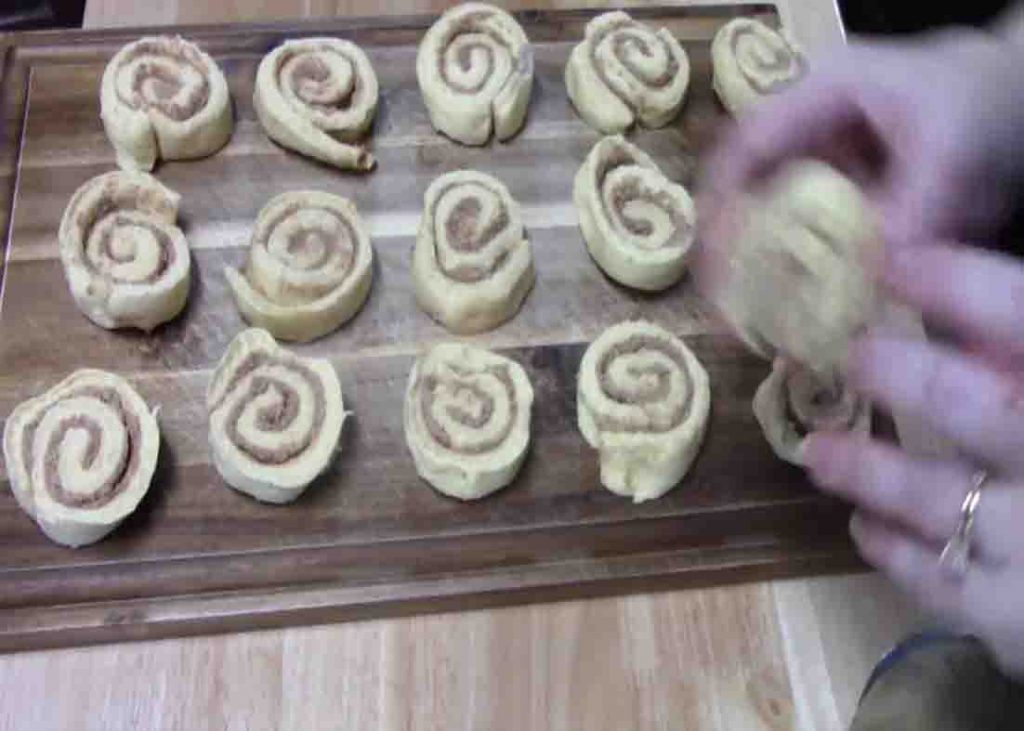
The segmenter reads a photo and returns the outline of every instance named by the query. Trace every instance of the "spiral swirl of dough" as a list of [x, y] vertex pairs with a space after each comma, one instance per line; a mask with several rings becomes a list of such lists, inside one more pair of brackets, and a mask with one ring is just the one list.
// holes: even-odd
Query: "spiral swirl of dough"
[[513, 479], [521, 464], [528, 445], [533, 391], [525, 372], [516, 362], [483, 349], [459, 343], [438, 344], [416, 362], [410, 377], [405, 404], [405, 424], [406, 438], [420, 475], [441, 492], [460, 499], [479, 498], [505, 486]]
[[799, 48], [785, 35], [752, 18], [737, 18], [724, 26], [717, 32], [712, 44], [713, 85], [724, 106], [735, 115], [757, 103], [764, 96], [775, 94], [799, 80], [805, 72], [805, 63]]
[[233, 123], [228, 87], [223, 73], [212, 59], [194, 44], [179, 37], [159, 36], [142, 38], [123, 47], [106, 66], [101, 86], [101, 114], [107, 134], [117, 151], [119, 165], [126, 170], [151, 170], [157, 158], [172, 160], [204, 157], [221, 148], [230, 139]]
[[587, 24], [583, 41], [573, 49], [566, 68], [566, 84], [569, 95], [577, 111], [590, 126], [607, 134], [622, 133], [638, 121], [646, 127], [655, 128], [666, 126], [677, 115], [683, 103], [689, 80], [689, 62], [686, 52], [668, 30], [663, 28], [656, 31], [634, 20], [625, 12], [615, 11], [597, 16]]
[[605, 137], [594, 146], [574, 180], [574, 198], [584, 236], [591, 254], [607, 275], [626, 285], [650, 291], [661, 290], [675, 283], [683, 274], [696, 231], [696, 209], [686, 189], [667, 179], [648, 155], [620, 136]]
[[309, 341], [332, 331], [354, 316], [365, 302], [371, 286], [373, 253], [368, 234], [353, 203], [341, 197], [317, 191], [295, 191], [276, 196], [260, 211], [251, 241], [248, 263], [244, 274], [230, 267], [224, 270], [240, 311], [249, 323], [267, 330], [280, 340]]
[[525, 239], [520, 208], [500, 181], [480, 172], [460, 170], [439, 177], [429, 187], [425, 195], [425, 211], [419, 227], [413, 266], [415, 292], [420, 306], [452, 331], [465, 334], [488, 330], [512, 317], [519, 309], [534, 281], [533, 261], [529, 242]]
[[105, 328], [133, 327], [148, 331], [178, 315], [186, 302], [190, 281], [190, 253], [184, 234], [175, 224], [180, 196], [146, 173], [116, 171], [97, 176], [83, 184], [73, 195], [64, 212], [59, 229], [60, 254], [66, 278], [77, 306], [92, 321]]
[[271, 138], [283, 146], [343, 169], [370, 170], [376, 165], [373, 156], [360, 146], [351, 143], [362, 137], [372, 125], [378, 102], [379, 90], [377, 77], [367, 55], [355, 43], [335, 38], [310, 38], [287, 41], [265, 56], [259, 66], [254, 93], [254, 106], [263, 128]]
[[233, 340], [217, 367], [208, 389], [209, 437], [216, 468], [232, 487], [267, 502], [281, 503], [293, 500], [326, 468], [337, 446], [345, 415], [341, 389], [336, 372], [327, 360], [301, 358], [278, 346], [268, 331], [252, 328], [242, 332]]
[[707, 373], [687, 346], [669, 332], [654, 324], [638, 321], [618, 324], [607, 329], [588, 347], [581, 362], [577, 395], [579, 427], [587, 442], [600, 453], [602, 483], [613, 492], [632, 497], [636, 502], [659, 497], [680, 481], [692, 462], [702, 441], [710, 406], [710, 391]]
[[140, 396], [121, 377], [97, 370], [79, 370], [45, 393], [19, 405], [7, 420], [4, 432], [4, 452], [13, 490], [20, 505], [51, 539], [66, 546], [79, 546], [101, 539], [134, 510], [147, 491], [155, 466], [159, 445], [159, 434], [155, 419]]
[[869, 433], [871, 426], [871, 412], [869, 404], [853, 392], [834, 373], [827, 377], [819, 376], [813, 371], [781, 357], [774, 360], [771, 374], [758, 388], [753, 403], [753, 411], [771, 447], [779, 458], [798, 465], [803, 465], [802, 447], [805, 437], [815, 431]]
[[417, 78], [433, 126], [446, 135], [464, 144], [479, 145], [486, 143], [492, 135], [505, 141], [515, 135], [524, 123], [532, 86], [533, 72], [533, 54], [526, 35], [514, 18], [503, 10], [486, 4], [469, 2], [458, 5], [445, 12], [427, 32], [420, 45], [417, 57]]

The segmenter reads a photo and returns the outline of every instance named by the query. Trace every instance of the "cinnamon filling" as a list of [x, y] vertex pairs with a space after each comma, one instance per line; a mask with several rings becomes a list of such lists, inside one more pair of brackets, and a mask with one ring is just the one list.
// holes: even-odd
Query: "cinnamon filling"
[[[738, 65], [749, 85], [760, 94], [769, 94], [774, 93], [791, 84], [799, 78], [803, 69], [798, 60], [784, 42], [781, 49], [762, 42], [756, 29], [749, 27], [740, 27], [730, 36], [730, 51], [738, 61]], [[741, 39], [751, 36], [755, 43], [771, 52], [771, 59], [763, 63], [759, 58], [757, 68], [753, 70], [739, 60], [738, 52]], [[768, 74], [768, 79], [764, 80], [760, 74]]]
[[295, 261], [285, 262], [288, 267], [301, 267], [308, 270], [315, 270], [323, 267], [336, 255], [340, 261], [339, 267], [343, 273], [340, 280], [335, 286], [340, 285], [351, 274], [356, 256], [356, 248], [359, 244], [357, 235], [351, 223], [345, 216], [335, 209], [323, 206], [309, 206], [296, 203], [285, 207], [262, 227], [252, 245], [266, 248], [274, 230], [287, 219], [301, 211], [316, 211], [321, 212], [336, 220], [344, 234], [339, 236], [335, 233], [313, 228], [301, 228], [288, 236], [286, 247], [289, 254], [296, 255], [319, 251], [320, 256], [311, 261], [300, 264]]
[[[98, 509], [108, 504], [128, 486], [137, 472], [139, 464], [140, 427], [139, 418], [122, 403], [120, 396], [114, 389], [91, 386], [86, 386], [69, 392], [64, 398], [89, 397], [97, 399], [114, 409], [118, 414], [127, 431], [128, 442], [126, 462], [96, 491], [86, 494], [70, 490], [61, 482], [58, 466], [61, 444], [70, 430], [84, 430], [87, 435], [87, 443], [81, 466], [86, 471], [92, 467], [101, 447], [103, 434], [98, 424], [87, 414], [78, 414], [64, 418], [46, 443], [44, 456], [44, 482], [43, 487], [54, 501], [67, 507], [85, 509]], [[46, 412], [42, 411], [39, 416], [24, 426], [22, 458], [31, 475], [34, 457], [33, 446], [36, 431]]]
[[[197, 50], [180, 41], [166, 39], [162, 40], [138, 43], [122, 59], [126, 66], [140, 58], [132, 72], [130, 97], [118, 96], [121, 102], [134, 109], [155, 109], [174, 121], [184, 121], [192, 117], [207, 104], [210, 96], [209, 71], [206, 63]], [[175, 72], [168, 68], [169, 63], [181, 67], [192, 67], [201, 80], [197, 85], [186, 87], [183, 74]], [[148, 60], [149, 55], [157, 58]]]
[[[254, 374], [245, 392], [233, 405], [226, 418], [226, 437], [253, 461], [267, 465], [280, 466], [300, 456], [312, 443], [322, 429], [325, 413], [323, 384], [310, 368], [297, 359], [274, 355], [264, 352], [256, 352], [247, 356], [231, 376], [225, 391], [226, 395], [234, 392], [242, 380], [264, 366], [282, 366], [300, 375], [309, 385], [314, 397], [314, 414], [312, 427], [296, 443], [270, 448], [253, 443], [245, 438], [238, 429], [238, 422], [242, 413], [251, 402], [271, 390], [277, 393], [278, 398], [275, 404], [260, 409], [256, 416], [256, 424], [260, 431], [267, 433], [282, 433], [294, 422], [300, 411], [300, 396], [290, 384], [272, 375]], [[213, 410], [219, 408], [220, 402], [214, 405]]]
[[[155, 239], [159, 252], [157, 264], [147, 276], [140, 280], [131, 280], [132, 283], [143, 283], [150, 284], [159, 280], [175, 260], [176, 254], [169, 235], [159, 227], [152, 223], [129, 219], [122, 215], [123, 211], [118, 211], [113, 214], [114, 218], [113, 224], [104, 229], [99, 244], [101, 252], [105, 258], [116, 263], [130, 262], [135, 257], [131, 254], [126, 255], [118, 254], [112, 246], [119, 228], [135, 227], [147, 230]], [[86, 256], [86, 264], [90, 271], [108, 277], [114, 281], [124, 281], [113, 276], [100, 265]]]
[[[663, 402], [671, 395], [671, 379], [673, 367], [688, 376], [689, 371], [682, 355], [664, 339], [644, 334], [635, 334], [608, 347], [601, 356], [597, 365], [598, 379], [601, 390], [608, 398], [620, 404], [638, 406]], [[637, 394], [637, 389], [629, 389], [613, 380], [609, 372], [612, 362], [623, 356], [641, 352], [647, 350], [658, 351], [671, 361], [672, 367], [662, 363], [652, 363], [642, 367], [631, 368], [628, 372], [631, 378], [646, 386]], [[673, 408], [667, 422], [641, 429], [622, 420], [603, 414], [597, 415], [596, 420], [602, 430], [621, 432], [668, 431], [682, 423], [687, 417], [692, 406], [692, 383], [691, 390], [684, 401]]]
[[690, 223], [686, 221], [668, 193], [661, 191], [651, 192], [634, 180], [626, 180], [612, 192], [612, 206], [624, 228], [633, 235], [647, 237], [654, 233], [654, 226], [650, 221], [630, 217], [625, 212], [626, 204], [635, 201], [645, 201], [663, 210], [669, 218], [673, 227], [672, 235], [664, 242], [664, 247], [682, 247], [685, 234], [689, 232]]
[[[292, 89], [302, 102], [312, 108], [325, 113], [358, 107], [362, 100], [364, 83], [359, 74], [356, 61], [335, 48], [325, 46], [316, 49], [315, 53], [322, 54], [330, 53], [341, 56], [352, 68], [351, 86], [344, 88], [335, 82], [329, 64], [311, 51], [303, 51], [304, 55], [290, 68], [287, 62], [289, 59], [283, 59], [278, 69], [278, 85], [283, 87], [287, 83], [292, 84]], [[281, 78], [287, 70], [289, 79]]]
[[454, 61], [463, 72], [467, 72], [471, 69], [474, 52], [483, 51], [486, 59], [486, 72], [481, 75], [481, 80], [474, 84], [465, 84], [450, 77], [443, 52], [438, 55], [437, 64], [437, 73], [447, 86], [457, 92], [467, 94], [477, 94], [485, 87], [495, 70], [495, 45], [512, 56], [514, 51], [502, 35], [487, 27], [484, 22], [495, 14], [487, 10], [467, 14], [452, 25], [441, 46], [447, 48], [456, 37], [466, 34], [476, 34], [485, 36], [493, 42], [494, 46], [481, 40], [466, 44], [460, 47]]
[[620, 185], [612, 191], [612, 206], [609, 210], [605, 197], [599, 193], [604, 189], [606, 177], [617, 168], [638, 164], [626, 148], [617, 147], [604, 159], [599, 161], [596, 167], [594, 184], [597, 191], [602, 213], [606, 220], [619, 222], [630, 233], [636, 236], [647, 237], [654, 233], [653, 224], [649, 221], [628, 216], [625, 212], [626, 204], [639, 200], [647, 202], [665, 211], [673, 225], [673, 231], [662, 245], [664, 247], [682, 247], [691, 226], [679, 210], [668, 193], [661, 191], [652, 192], [640, 184], [638, 180], [620, 181]]
[[468, 447], [457, 448], [447, 429], [435, 417], [433, 412], [438, 390], [443, 382], [450, 387], [454, 379], [456, 393], [463, 392], [468, 395], [470, 401], [479, 404], [479, 408], [471, 411], [458, 404], [447, 404], [444, 408], [447, 415], [453, 422], [472, 430], [480, 430], [494, 417], [495, 407], [493, 399], [488, 393], [473, 382], [473, 377], [480, 373], [466, 370], [449, 363], [446, 368], [454, 375], [446, 379], [433, 373], [422, 376], [417, 385], [421, 413], [428, 432], [433, 440], [448, 450], [471, 455], [486, 453], [493, 450], [506, 440], [517, 417], [518, 407], [515, 397], [515, 388], [506, 366], [494, 366], [487, 368], [484, 372], [491, 375], [501, 383], [509, 403], [509, 419], [493, 438]]
[[[608, 36], [612, 36], [612, 55], [632, 76], [649, 88], [660, 89], [670, 85], [680, 72], [679, 64], [667, 42], [642, 25], [631, 19], [623, 19], [603, 29], [589, 39], [589, 58], [597, 74], [607, 88], [632, 110], [637, 108], [636, 100], [620, 92], [610, 81], [607, 61], [599, 55], [598, 49]], [[634, 49], [646, 57], [651, 57], [655, 54], [651, 43], [659, 44], [668, 59], [664, 69], [654, 76], [650, 76], [630, 59], [629, 49]]]
[[[510, 225], [510, 217], [499, 192], [476, 180], [473, 185], [480, 185], [490, 191], [501, 204], [496, 215], [481, 228], [480, 218], [484, 207], [479, 199], [471, 195], [461, 198], [451, 210], [448, 217], [443, 223], [445, 242], [453, 249], [460, 252], [477, 252], [489, 246]], [[448, 268], [441, 264], [435, 249], [435, 258], [444, 274], [455, 281], [466, 283], [478, 282], [487, 278], [504, 265], [509, 255], [508, 251], [501, 252], [488, 266], [463, 264]], [[457, 182], [444, 186], [435, 199], [438, 203], [447, 195], [466, 184]], [[432, 211], [435, 217], [435, 227], [438, 206], [436, 202]]]
[[860, 399], [851, 393], [836, 378], [826, 383], [805, 372], [795, 372], [783, 381], [782, 391], [785, 407], [785, 418], [792, 426], [797, 435], [801, 438], [816, 430], [847, 431], [855, 426], [861, 407]]

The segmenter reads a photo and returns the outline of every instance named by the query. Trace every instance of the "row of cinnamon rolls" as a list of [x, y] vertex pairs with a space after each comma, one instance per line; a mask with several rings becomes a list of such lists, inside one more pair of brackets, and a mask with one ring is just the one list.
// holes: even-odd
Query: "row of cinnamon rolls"
[[[116, 528], [143, 500], [156, 473], [160, 443], [157, 414], [125, 378], [105, 371], [82, 369], [44, 393], [17, 406], [6, 421], [3, 438], [6, 464], [17, 502], [53, 541], [75, 547], [95, 542]], [[267, 331], [251, 327], [235, 337], [213, 372], [207, 388], [208, 438], [214, 467], [228, 485], [261, 501], [276, 504], [292, 502], [337, 459], [343, 425], [347, 417], [339, 376], [330, 360], [301, 357], [279, 345]], [[709, 377], [687, 345], [664, 329], [646, 322], [626, 322], [608, 329], [589, 346], [581, 362], [577, 396], [578, 425], [586, 441], [599, 451], [602, 484], [638, 502], [660, 496], [682, 480], [703, 439], [710, 406]], [[445, 342], [433, 347], [415, 361], [407, 383], [403, 418], [406, 441], [418, 474], [440, 492], [462, 500], [478, 499], [508, 485], [519, 471], [529, 448], [534, 391], [526, 369], [513, 359], [463, 342]]]
[[[151, 329], [179, 315], [186, 303], [192, 270], [187, 238], [176, 223], [180, 197], [147, 173], [117, 171], [95, 177], [78, 189], [67, 206], [59, 230], [60, 253], [69, 287], [78, 308], [100, 327]], [[305, 342], [326, 335], [352, 318], [368, 298], [373, 276], [373, 248], [368, 230], [352, 201], [322, 191], [293, 191], [273, 197], [258, 214], [243, 269], [227, 268], [225, 274], [241, 314], [250, 324], [266, 329], [280, 340]], [[422, 308], [452, 332], [466, 334], [493, 329], [516, 314], [535, 282], [534, 260], [520, 206], [503, 183], [492, 176], [472, 170], [457, 170], [438, 177], [427, 189], [412, 261], [415, 297]], [[647, 154], [620, 136], [603, 139], [590, 151], [575, 180], [574, 195], [584, 239], [593, 258], [609, 277], [639, 290], [658, 291], [673, 285], [683, 275], [696, 230], [694, 203], [684, 187], [666, 178]]]
[[[211, 155], [228, 142], [234, 127], [229, 89], [223, 72], [207, 53], [182, 37], [145, 37], [122, 48], [107, 65], [101, 85], [101, 118], [123, 169], [150, 171], [158, 159], [190, 159]], [[509, 13], [485, 3], [463, 3], [446, 11], [424, 35], [416, 60], [417, 79], [433, 126], [452, 139], [472, 146], [513, 137], [525, 123], [533, 82], [533, 51], [524, 30]], [[380, 94], [378, 78], [366, 53], [352, 41], [322, 37], [286, 41], [262, 58], [256, 77], [252, 104], [267, 135], [282, 146], [343, 169], [367, 171], [376, 165], [373, 156], [359, 143], [372, 126]], [[584, 40], [573, 50], [564, 73], [568, 94], [582, 119], [605, 134], [621, 133], [638, 123], [648, 127], [663, 127], [674, 119], [683, 105], [691, 71], [686, 51], [666, 29], [652, 29], [620, 11], [602, 14], [586, 25]], [[727, 108], [736, 113], [801, 78], [804, 58], [787, 36], [752, 18], [738, 18], [723, 26], [712, 43], [714, 87]]]

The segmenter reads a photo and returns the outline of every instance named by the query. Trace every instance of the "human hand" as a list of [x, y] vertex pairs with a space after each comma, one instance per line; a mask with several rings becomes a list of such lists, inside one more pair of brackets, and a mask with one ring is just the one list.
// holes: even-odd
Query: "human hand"
[[979, 240], [987, 238], [1008, 216], [1016, 183], [1024, 176], [1024, 94], [1024, 81], [1019, 73], [1022, 49], [972, 31], [937, 35], [912, 43], [872, 43], [851, 46], [815, 60], [806, 79], [740, 120], [707, 160], [698, 198], [702, 245], [697, 269], [702, 285], [714, 284], [715, 264], [727, 260], [735, 200], [759, 178], [785, 162], [807, 156], [824, 158], [857, 180], [878, 209], [886, 242], [891, 245], [936, 239]]
[[[843, 497], [857, 506], [850, 530], [861, 555], [930, 610], [985, 642], [1005, 671], [1024, 678], [1024, 316], [1024, 265], [1005, 256], [961, 246], [919, 244], [888, 248], [881, 278], [891, 294], [944, 324], [967, 346], [955, 347], [870, 333], [852, 346], [848, 377], [852, 386], [878, 404], [927, 423], [958, 447], [960, 456], [926, 459], [880, 441], [848, 435], [817, 433], [807, 439], [805, 456], [812, 478], [825, 490]], [[971, 564], [963, 580], [952, 579], [938, 566], [939, 552], [958, 524], [961, 505], [978, 468], [990, 474], [974, 517]]]

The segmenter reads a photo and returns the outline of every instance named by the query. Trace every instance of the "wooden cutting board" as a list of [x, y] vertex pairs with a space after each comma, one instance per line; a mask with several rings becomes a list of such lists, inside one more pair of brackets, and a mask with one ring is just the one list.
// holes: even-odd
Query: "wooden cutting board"
[[[60, 214], [76, 186], [115, 165], [99, 119], [98, 86], [106, 59], [143, 31], [24, 33], [3, 38], [0, 220], [7, 231], [0, 316], [0, 416], [80, 366], [109, 369], [127, 376], [151, 405], [159, 405], [163, 444], [154, 484], [140, 509], [109, 539], [74, 551], [47, 542], [6, 489], [0, 492], [0, 650], [257, 627], [836, 570], [857, 565], [845, 531], [846, 508], [812, 490], [800, 472], [773, 457], [749, 409], [754, 390], [768, 370], [709, 320], [689, 278], [659, 296], [639, 295], [607, 280], [587, 256], [571, 200], [573, 176], [598, 135], [575, 117], [562, 78], [565, 61], [593, 10], [519, 14], [536, 50], [536, 78], [527, 126], [512, 142], [472, 150], [433, 133], [414, 78], [416, 44], [432, 18], [343, 19], [310, 24], [178, 29], [214, 55], [228, 76], [238, 122], [230, 145], [209, 160], [160, 164], [156, 176], [183, 196], [181, 222], [193, 250], [193, 288], [185, 315], [150, 335], [100, 330], [78, 313], [65, 286], [55, 240]], [[354, 418], [346, 424], [340, 460], [301, 499], [288, 506], [263, 505], [227, 488], [210, 465], [203, 394], [212, 367], [242, 325], [221, 270], [243, 262], [254, 216], [272, 195], [299, 188], [323, 189], [353, 198], [370, 227], [377, 258], [373, 290], [363, 311], [341, 330], [296, 351], [333, 360]], [[472, 340], [514, 357], [527, 368], [536, 391], [532, 450], [513, 485], [482, 501], [466, 505], [440, 496], [418, 478], [403, 439], [401, 401], [414, 355], [448, 335], [414, 305], [409, 257], [425, 188], [438, 174], [463, 167], [482, 169], [502, 179], [522, 205], [536, 260], [537, 284], [514, 321]], [[683, 336], [710, 372], [712, 418], [700, 457], [681, 485], [661, 500], [635, 506], [600, 487], [596, 458], [576, 428], [575, 377], [585, 345], [613, 322], [643, 315]], [[250, 104], [256, 67], [262, 55], [287, 37], [335, 33], [365, 47], [380, 78], [382, 94], [372, 146], [380, 167], [367, 177], [345, 174], [278, 148], [263, 135]], [[777, 24], [773, 5], [645, 9], [633, 15], [674, 31], [691, 54], [692, 80], [686, 109], [668, 129], [633, 135], [673, 180], [693, 184], [701, 154], [727, 119], [710, 88], [709, 42], [718, 27], [735, 15], [754, 14]]]

